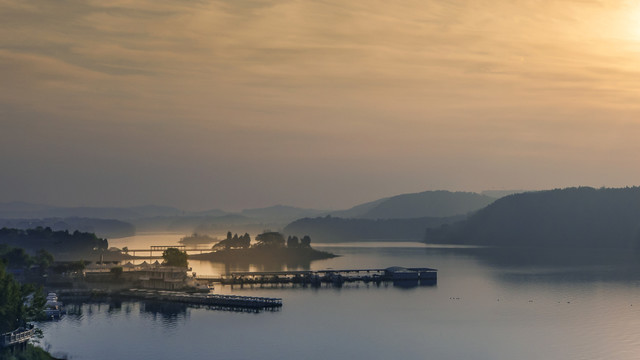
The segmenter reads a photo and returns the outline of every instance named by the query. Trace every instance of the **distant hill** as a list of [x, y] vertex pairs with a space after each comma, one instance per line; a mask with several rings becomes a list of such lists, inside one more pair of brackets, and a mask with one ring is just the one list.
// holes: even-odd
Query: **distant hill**
[[131, 236], [135, 235], [135, 227], [130, 223], [118, 220], [82, 218], [75, 217], [73, 218], [57, 218], [35, 219], [0, 219], [0, 228], [4, 227], [8, 228], [23, 229], [23, 230], [40, 227], [46, 228], [50, 228], [54, 231], [67, 231], [72, 232], [76, 231], [94, 233], [99, 237], [112, 238]]
[[55, 231], [47, 227], [45, 228], [39, 227], [27, 230], [4, 227], [0, 229], [0, 244], [5, 244], [14, 247], [23, 248], [32, 253], [38, 250], [43, 249], [53, 254], [56, 258], [83, 257], [93, 253], [97, 250], [100, 251], [108, 249], [108, 240], [99, 238], [95, 234], [91, 233], [76, 231], [71, 232], [67, 231]]
[[281, 220], [286, 222], [305, 217], [317, 216], [318, 215], [327, 212], [322, 210], [306, 209], [282, 205], [275, 205], [275, 206], [253, 209], [246, 209], [241, 211], [241, 215], [247, 217], [273, 221], [276, 220]]
[[467, 192], [427, 191], [425, 192], [399, 195], [359, 205], [348, 210], [330, 213], [332, 216], [341, 217], [372, 219], [404, 219], [426, 217], [447, 217], [466, 214], [473, 211], [480, 209], [492, 203], [495, 198], [475, 193]]
[[527, 190], [485, 190], [480, 193], [480, 194], [495, 198], [496, 199], [515, 194], [520, 193], [527, 192]]
[[372, 210], [379, 205], [390, 198], [383, 198], [377, 200], [365, 203], [358, 205], [346, 210], [336, 211], [331, 212], [330, 215], [334, 217], [345, 218], [363, 218], [368, 212]]
[[640, 187], [613, 189], [580, 187], [554, 190], [522, 193], [504, 197], [460, 222], [450, 225], [428, 230], [425, 238], [427, 242], [501, 246], [554, 247], [608, 247], [626, 248], [637, 247], [640, 243]]
[[148, 206], [124, 207], [58, 207], [20, 202], [11, 202], [9, 203], [0, 203], [0, 218], [4, 219], [29, 218], [68, 218], [75, 217], [101, 219], [106, 219], [127, 220], [146, 217], [167, 216], [176, 216], [185, 214], [185, 211], [170, 207], [150, 205]]
[[349, 219], [327, 216], [326, 217], [306, 218], [297, 220], [286, 226], [283, 231], [287, 235], [309, 235], [316, 242], [374, 241], [419, 241], [424, 237], [426, 227], [435, 227], [461, 220], [464, 216], [441, 218], [426, 217], [410, 219], [384, 219], [380, 220], [364, 219]]

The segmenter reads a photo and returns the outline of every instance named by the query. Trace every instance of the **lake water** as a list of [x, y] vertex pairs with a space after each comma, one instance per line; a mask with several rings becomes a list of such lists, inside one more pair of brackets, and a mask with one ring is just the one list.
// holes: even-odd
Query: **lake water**
[[[138, 302], [102, 303], [68, 305], [69, 314], [59, 321], [40, 324], [45, 335], [40, 344], [54, 353], [65, 354], [76, 359], [346, 359], [639, 359], [640, 349], [640, 257], [626, 252], [590, 250], [560, 254], [554, 251], [536, 250], [501, 251], [496, 249], [468, 248], [450, 248], [411, 243], [371, 243], [367, 244], [334, 244], [320, 248], [342, 255], [337, 258], [304, 264], [297, 267], [314, 269], [379, 268], [396, 265], [410, 267], [433, 267], [439, 270], [437, 285], [406, 288], [391, 285], [345, 284], [342, 288], [258, 287], [217, 287], [215, 292], [283, 298], [284, 306], [277, 312], [243, 313], [192, 308], [182, 305]], [[241, 270], [273, 270], [274, 266], [248, 265], [228, 266], [203, 262], [191, 262], [195, 272], [211, 274], [237, 267]]]

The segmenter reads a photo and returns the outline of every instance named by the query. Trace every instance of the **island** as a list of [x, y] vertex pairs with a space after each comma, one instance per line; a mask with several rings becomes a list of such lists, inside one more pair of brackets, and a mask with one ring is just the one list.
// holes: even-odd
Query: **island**
[[328, 259], [338, 256], [328, 252], [316, 250], [311, 247], [311, 238], [308, 236], [304, 236], [300, 239], [296, 236], [289, 236], [286, 241], [284, 237], [280, 232], [265, 232], [255, 237], [256, 242], [252, 245], [250, 235], [246, 233], [240, 236], [236, 234], [232, 236], [229, 231], [226, 239], [219, 242], [211, 248], [213, 252], [194, 255], [190, 255], [188, 259], [199, 260], [206, 260], [218, 262], [244, 262], [267, 263], [279, 262], [282, 263], [303, 263], [315, 260]]
[[182, 244], [189, 245], [191, 245], [210, 244], [219, 240], [217, 239], [205, 234], [201, 234], [197, 233], [194, 232], [194, 233], [188, 236], [183, 237], [178, 241]]

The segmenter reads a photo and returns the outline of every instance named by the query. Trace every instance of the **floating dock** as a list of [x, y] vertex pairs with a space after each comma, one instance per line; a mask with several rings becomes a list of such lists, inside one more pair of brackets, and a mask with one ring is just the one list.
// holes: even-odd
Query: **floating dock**
[[137, 299], [146, 300], [174, 302], [184, 303], [194, 305], [229, 308], [269, 309], [282, 307], [282, 299], [278, 298], [255, 297], [245, 296], [194, 293], [194, 294], [172, 291], [135, 289], [128, 290], [119, 292], [119, 296]]
[[219, 276], [197, 276], [196, 279], [200, 281], [214, 283], [218, 282], [226, 285], [247, 284], [304, 284], [319, 285], [323, 283], [340, 284], [347, 282], [372, 282], [376, 283], [394, 281], [413, 281], [423, 283], [435, 284], [437, 281], [437, 270], [430, 268], [415, 268], [392, 267], [381, 269], [357, 269], [337, 270], [333, 269], [310, 271], [243, 272], [233, 272]]

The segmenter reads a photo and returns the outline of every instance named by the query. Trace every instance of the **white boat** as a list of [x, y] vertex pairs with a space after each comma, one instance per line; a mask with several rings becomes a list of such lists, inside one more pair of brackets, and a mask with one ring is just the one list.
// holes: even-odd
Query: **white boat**
[[62, 302], [58, 302], [58, 298], [56, 293], [49, 293], [46, 298], [45, 308], [44, 310], [47, 317], [52, 318], [59, 318], [65, 313], [64, 311]]

